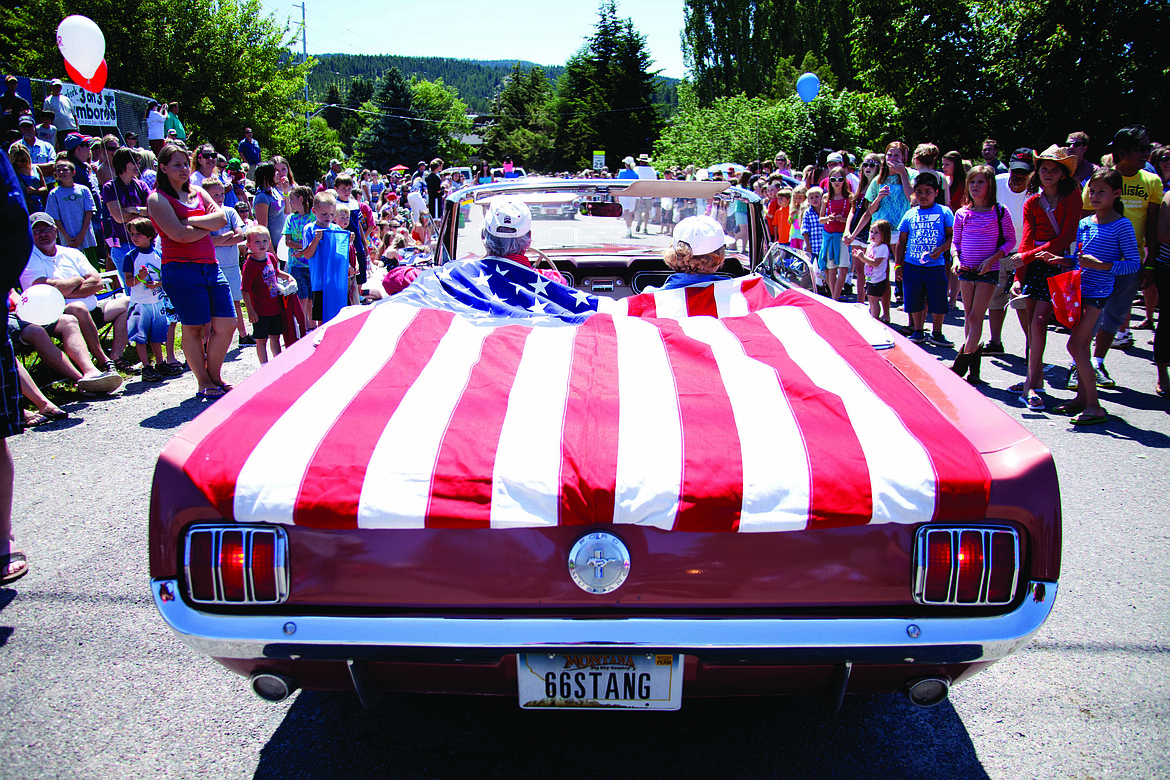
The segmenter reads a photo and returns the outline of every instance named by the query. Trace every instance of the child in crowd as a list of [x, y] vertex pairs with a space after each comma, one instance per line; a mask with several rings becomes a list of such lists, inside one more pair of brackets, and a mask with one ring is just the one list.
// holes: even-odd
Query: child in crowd
[[27, 210], [30, 214], [44, 210], [43, 204], [48, 192], [48, 188], [37, 166], [34, 166], [27, 146], [21, 141], [17, 141], [10, 146], [8, 150], [9, 159], [23, 190]]
[[92, 225], [95, 209], [94, 197], [89, 187], [74, 182], [76, 171], [74, 164], [67, 159], [60, 159], [55, 162], [54, 169], [57, 186], [47, 195], [46, 210], [55, 220], [58, 232], [58, 241], [60, 245], [81, 250], [92, 266], [99, 267], [97, 245]]
[[1087, 184], [1089, 201], [1095, 213], [1080, 220], [1077, 233], [1078, 266], [1082, 269], [1081, 282], [1081, 317], [1069, 337], [1067, 349], [1077, 365], [1078, 391], [1074, 399], [1053, 409], [1054, 413], [1075, 415], [1071, 421], [1076, 425], [1090, 425], [1105, 422], [1109, 416], [1099, 403], [1095, 374], [1088, 349], [1102, 309], [1113, 290], [1115, 277], [1140, 271], [1141, 261], [1133, 225], [1125, 215], [1122, 199], [1123, 177], [1116, 169], [1099, 169], [1091, 175]]
[[902, 280], [906, 312], [910, 317], [911, 341], [922, 343], [928, 340], [925, 330], [926, 306], [928, 302], [933, 321], [929, 343], [946, 347], [954, 345], [942, 332], [943, 319], [948, 309], [945, 257], [951, 246], [953, 232], [954, 216], [950, 209], [934, 202], [941, 187], [938, 177], [927, 171], [918, 175], [914, 189], [917, 205], [906, 212], [899, 226], [899, 237], [896, 249], [896, 270]]
[[823, 224], [820, 220], [823, 198], [823, 190], [815, 185], [807, 190], [807, 206], [803, 213], [800, 224], [800, 228], [804, 250], [811, 255], [819, 270], [818, 276], [823, 279], [826, 269], [821, 254], [825, 233]]
[[[314, 195], [313, 206], [314, 222], [305, 226], [303, 238], [304, 248], [301, 253], [309, 263], [314, 286], [312, 318], [320, 323], [332, 318], [348, 301], [348, 271], [338, 263], [339, 257], [317, 257], [322, 237], [329, 231], [346, 232], [333, 223], [338, 202], [331, 191], [324, 191]], [[347, 250], [345, 260], [347, 265], [349, 255]]]
[[271, 252], [272, 244], [268, 229], [260, 225], [254, 225], [245, 231], [248, 255], [243, 272], [243, 297], [254, 332], [255, 344], [260, 364], [265, 365], [268, 360], [267, 347], [271, 347], [274, 356], [281, 353], [281, 337], [284, 331], [283, 306], [277, 282], [278, 278], [292, 280], [292, 276], [278, 269], [276, 256]]
[[53, 123], [55, 116], [54, 111], [42, 111], [38, 113], [39, 123], [36, 127], [35, 134], [37, 138], [44, 141], [57, 148], [56, 140], [57, 136], [57, 128]]
[[[355, 241], [351, 240], [349, 248], [349, 262], [347, 299], [350, 305], [357, 305], [360, 301], [360, 292], [357, 285], [358, 263]], [[347, 206], [339, 204], [335, 210], [334, 219], [334, 225], [343, 230], [348, 230], [351, 216], [350, 210]]]
[[227, 222], [225, 226], [212, 232], [211, 239], [214, 246], [218, 266], [226, 278], [231, 289], [236, 312], [236, 325], [240, 346], [253, 346], [256, 342], [254, 338], [248, 334], [244, 321], [242, 306], [242, 282], [240, 256], [240, 247], [244, 242], [244, 228], [242, 220], [235, 209], [225, 207], [226, 190], [221, 180], [216, 177], [206, 177], [202, 185], [203, 189], [208, 192], [214, 202], [223, 209]]
[[304, 228], [313, 218], [312, 214], [313, 194], [310, 188], [302, 185], [294, 188], [289, 192], [288, 201], [292, 212], [288, 217], [285, 224], [285, 242], [288, 249], [288, 261], [287, 270], [297, 282], [297, 296], [310, 329], [318, 324], [311, 320], [312, 298], [312, 284], [308, 263], [303, 256], [304, 242]]
[[821, 269], [827, 272], [827, 281], [832, 300], [839, 300], [851, 265], [851, 256], [842, 252], [842, 241], [852, 200], [852, 193], [843, 167], [835, 167], [830, 170], [828, 177], [828, 192], [821, 208], [820, 222], [824, 228], [823, 239], [819, 256]]
[[887, 220], [877, 220], [870, 226], [868, 246], [863, 250], [859, 247], [853, 248], [853, 254], [865, 267], [865, 289], [871, 316], [887, 324], [890, 322], [889, 300], [888, 296], [890, 247], [892, 227]]
[[807, 207], [807, 186], [799, 183], [792, 191], [792, 197], [789, 210], [790, 233], [789, 242], [792, 247], [798, 249], [804, 249], [804, 243], [801, 233], [801, 228], [804, 212]]
[[788, 188], [782, 188], [774, 184], [769, 186], [775, 189], [773, 200], [775, 208], [771, 210], [771, 228], [777, 242], [786, 246], [790, 244], [791, 225], [790, 220], [790, 206], [792, 195], [792, 190]]
[[157, 232], [149, 218], [137, 217], [126, 224], [126, 234], [132, 245], [125, 257], [126, 282], [130, 289], [131, 310], [128, 319], [129, 342], [134, 344], [143, 367], [141, 376], [144, 382], [156, 383], [167, 377], [182, 374], [182, 367], [164, 361], [162, 346], [167, 343], [170, 324], [165, 313], [161, 287], [161, 257], [155, 250], [153, 245]]
[[[959, 259], [958, 277], [964, 310], [965, 343], [961, 345], [952, 369], [961, 376], [969, 374], [969, 382], [979, 383], [982, 346], [983, 322], [998, 284], [1000, 263], [1016, 242], [1015, 230], [1009, 211], [998, 204], [994, 169], [986, 165], [977, 165], [965, 176], [964, 193], [955, 199], [964, 204], [955, 215], [953, 244]], [[1022, 397], [1023, 403], [1031, 408], [1043, 408], [1043, 400], [1034, 394]]]

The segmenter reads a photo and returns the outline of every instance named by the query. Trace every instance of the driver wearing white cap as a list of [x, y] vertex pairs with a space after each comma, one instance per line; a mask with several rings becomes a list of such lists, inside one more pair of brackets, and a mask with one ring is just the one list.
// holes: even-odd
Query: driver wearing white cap
[[[526, 255], [531, 246], [532, 240], [531, 232], [532, 220], [529, 207], [522, 201], [510, 199], [498, 199], [491, 202], [486, 213], [481, 237], [488, 257], [503, 258], [530, 268], [532, 264]], [[533, 269], [545, 277], [561, 284], [566, 284], [564, 277], [555, 268], [543, 269]]]

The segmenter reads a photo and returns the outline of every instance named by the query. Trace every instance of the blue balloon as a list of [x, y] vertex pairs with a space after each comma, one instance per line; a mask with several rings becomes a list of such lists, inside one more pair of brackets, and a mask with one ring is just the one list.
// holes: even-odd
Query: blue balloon
[[816, 74], [810, 72], [802, 75], [797, 79], [796, 86], [797, 93], [803, 101], [807, 103], [812, 101], [817, 96], [820, 86], [820, 81]]

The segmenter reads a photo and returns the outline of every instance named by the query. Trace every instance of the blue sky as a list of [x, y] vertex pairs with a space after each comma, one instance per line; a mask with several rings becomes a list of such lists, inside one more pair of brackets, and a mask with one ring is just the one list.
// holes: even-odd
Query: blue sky
[[[394, 54], [408, 56], [438, 56], [485, 60], [522, 59], [545, 65], [562, 65], [594, 31], [598, 4], [587, 0], [506, 0], [419, 0], [407, 3], [389, 3], [384, 0], [306, 0], [308, 53]], [[680, 78], [685, 76], [680, 41], [683, 18], [683, 0], [618, 0], [618, 16], [632, 18], [638, 31], [647, 37], [647, 48], [664, 76]], [[301, 18], [299, 2], [295, 7], [287, 0], [259, 0], [281, 22], [287, 17], [298, 26]]]

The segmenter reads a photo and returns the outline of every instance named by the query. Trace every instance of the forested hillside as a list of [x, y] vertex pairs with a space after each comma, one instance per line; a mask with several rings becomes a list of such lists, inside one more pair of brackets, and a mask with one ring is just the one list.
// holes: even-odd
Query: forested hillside
[[[472, 113], [489, 113], [492, 98], [501, 90], [505, 78], [512, 70], [516, 60], [485, 61], [438, 57], [412, 57], [389, 55], [314, 54], [317, 63], [309, 75], [310, 96], [313, 101], [322, 101], [331, 85], [337, 85], [344, 96], [352, 81], [361, 78], [374, 84], [390, 66], [398, 68], [408, 80], [413, 76], [430, 81], [441, 79], [448, 86], [455, 88]], [[661, 78], [655, 102], [667, 105], [664, 115], [672, 115], [677, 105], [677, 79]], [[564, 65], [541, 66], [553, 86], [565, 71]], [[520, 61], [523, 68], [530, 69], [533, 64], [525, 61]]]

